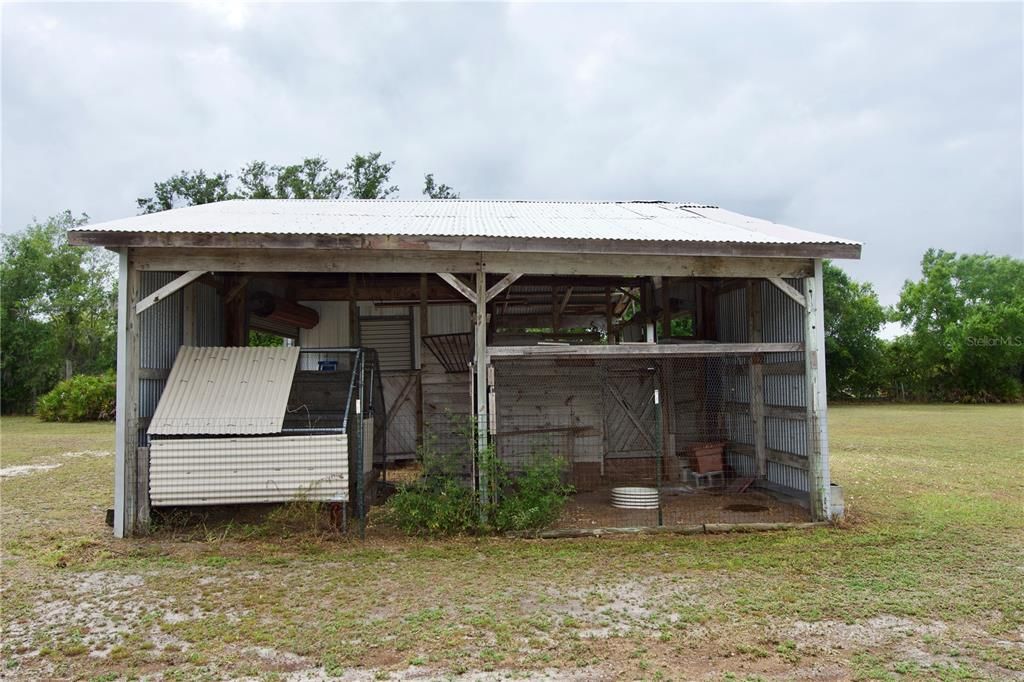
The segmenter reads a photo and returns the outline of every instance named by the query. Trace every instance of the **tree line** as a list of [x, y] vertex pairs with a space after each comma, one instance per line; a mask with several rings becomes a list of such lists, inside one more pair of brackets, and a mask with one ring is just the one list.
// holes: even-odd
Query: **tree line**
[[[955, 253], [930, 249], [922, 257], [920, 279], [905, 282], [896, 306], [884, 307], [870, 284], [858, 282], [833, 263], [824, 264], [827, 383], [832, 400], [1009, 401], [1024, 398], [1024, 261], [1006, 256]], [[0, 409], [7, 414], [33, 411], [39, 398], [59, 381], [75, 374], [98, 374], [114, 369], [116, 354], [116, 262], [111, 253], [68, 244], [67, 229], [87, 223], [89, 216], [66, 211], [3, 237], [0, 258]], [[153, 185], [153, 194], [136, 200], [141, 214], [238, 198], [335, 199], [339, 198], [384, 199], [399, 192], [389, 178], [395, 164], [377, 152], [354, 155], [344, 167], [334, 169], [323, 157], [311, 157], [291, 165], [273, 165], [254, 160], [234, 175], [227, 172], [183, 171]], [[421, 194], [433, 199], [458, 199], [457, 191], [426, 173]], [[879, 335], [886, 323], [901, 323], [906, 333], [888, 341]]]

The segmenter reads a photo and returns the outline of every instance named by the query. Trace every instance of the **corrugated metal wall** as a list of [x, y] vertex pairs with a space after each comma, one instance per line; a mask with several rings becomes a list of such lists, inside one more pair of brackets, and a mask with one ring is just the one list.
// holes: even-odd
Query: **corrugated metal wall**
[[[805, 421], [797, 415], [806, 405], [806, 386], [802, 367], [805, 357], [800, 352], [764, 354], [764, 400], [767, 413], [773, 412], [772, 408], [789, 408], [784, 413], [765, 417], [765, 436], [770, 459], [772, 450], [798, 457], [807, 457], [807, 435]], [[804, 342], [804, 309], [767, 280], [761, 280], [760, 285], [762, 320], [762, 341], [767, 342]], [[716, 296], [716, 328], [719, 342], [749, 342], [747, 294], [745, 286]], [[727, 431], [730, 441], [753, 446], [753, 423], [750, 414], [750, 382], [747, 373], [726, 375], [727, 388], [731, 391], [734, 406], [726, 415]], [[769, 461], [767, 473], [769, 482], [799, 491], [808, 491], [806, 470], [776, 461]], [[729, 457], [730, 463], [739, 473], [751, 475], [755, 472], [754, 457], [733, 452]], [[800, 291], [803, 285], [800, 279], [787, 279], [787, 283]]]
[[[144, 311], [138, 318], [139, 328], [140, 368], [170, 371], [178, 350], [182, 344], [183, 334], [182, 330], [183, 300], [182, 292], [178, 291]], [[139, 413], [138, 436], [140, 445], [148, 445], [147, 429], [149, 419], [153, 414], [166, 383], [166, 378], [141, 378], [139, 382]], [[177, 277], [180, 273], [143, 271], [140, 277], [140, 298], [148, 296]]]
[[315, 500], [348, 500], [348, 435], [336, 434], [315, 436], [171, 439], [155, 440], [150, 447], [150, 491], [152, 506], [162, 506], [284, 502], [300, 498]]
[[[194, 290], [196, 298], [195, 311], [195, 344], [201, 346], [217, 346], [223, 343], [223, 309], [218, 292], [212, 287], [196, 282], [155, 304], [139, 316], [140, 368], [170, 371], [184, 338], [184, 295]], [[146, 432], [148, 421], [155, 411], [166, 382], [165, 378], [140, 378], [139, 387], [139, 445], [148, 445]], [[182, 273], [143, 271], [140, 276], [140, 297], [145, 297], [173, 280]]]

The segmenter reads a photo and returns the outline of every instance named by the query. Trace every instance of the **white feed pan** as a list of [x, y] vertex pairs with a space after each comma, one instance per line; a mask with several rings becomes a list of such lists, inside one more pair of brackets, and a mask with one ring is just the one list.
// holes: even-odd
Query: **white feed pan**
[[659, 493], [656, 488], [644, 487], [619, 487], [611, 489], [612, 507], [630, 509], [657, 509], [659, 506]]

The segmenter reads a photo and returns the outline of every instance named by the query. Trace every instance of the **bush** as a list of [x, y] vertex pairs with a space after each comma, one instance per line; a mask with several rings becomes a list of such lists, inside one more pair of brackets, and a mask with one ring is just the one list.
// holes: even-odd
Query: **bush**
[[76, 375], [70, 379], [59, 382], [51, 391], [39, 398], [37, 405], [37, 414], [43, 421], [60, 422], [78, 422], [96, 420], [111, 420], [115, 417], [116, 394], [116, 377], [112, 371], [99, 375]]
[[469, 534], [542, 528], [557, 519], [572, 488], [562, 483], [565, 464], [561, 459], [545, 454], [533, 456], [522, 472], [513, 478], [490, 449], [483, 459], [488, 472], [493, 502], [482, 509], [475, 490], [464, 481], [461, 463], [467, 461], [468, 455], [463, 453], [439, 453], [429, 444], [419, 452], [423, 470], [420, 480], [402, 487], [387, 503], [386, 516], [389, 522], [405, 532], [414, 535], [442, 535]]
[[506, 483], [498, 493], [491, 518], [492, 527], [499, 531], [539, 529], [553, 523], [559, 516], [569, 495], [575, 490], [561, 481], [566, 469], [565, 460], [546, 454], [534, 455], [520, 474]]

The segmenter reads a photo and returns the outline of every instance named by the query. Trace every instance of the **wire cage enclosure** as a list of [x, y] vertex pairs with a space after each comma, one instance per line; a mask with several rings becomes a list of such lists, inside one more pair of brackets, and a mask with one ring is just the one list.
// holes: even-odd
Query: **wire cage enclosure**
[[138, 424], [138, 431], [148, 497], [151, 507], [186, 507], [289, 502], [299, 500], [336, 503], [352, 510], [361, 520], [372, 499], [375, 479], [385, 470], [386, 419], [379, 365], [374, 350], [359, 348], [181, 348], [152, 416]]

